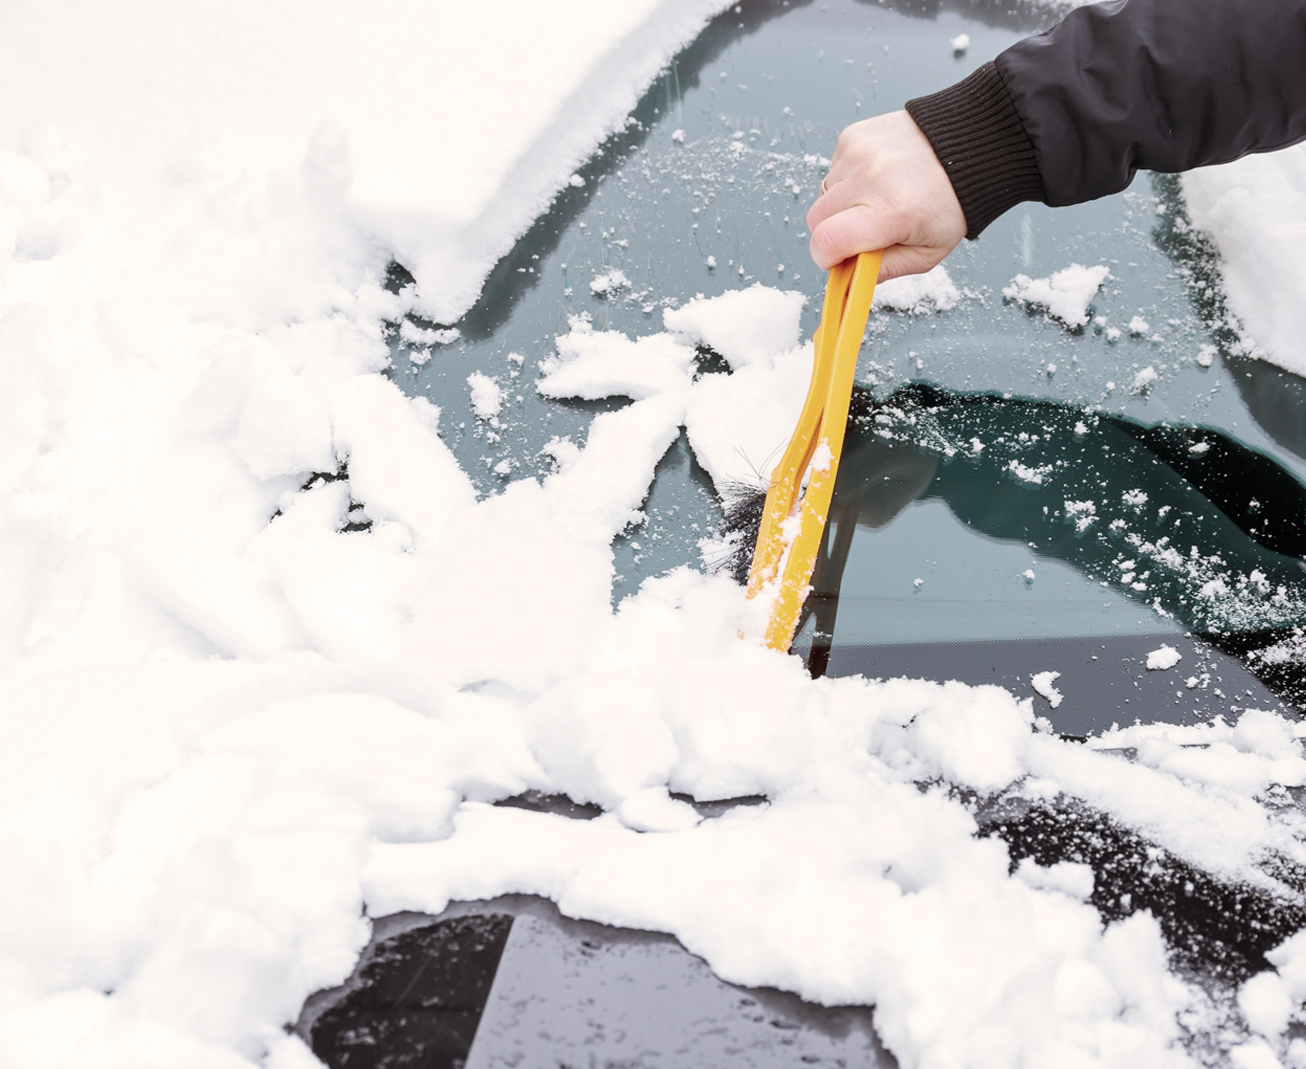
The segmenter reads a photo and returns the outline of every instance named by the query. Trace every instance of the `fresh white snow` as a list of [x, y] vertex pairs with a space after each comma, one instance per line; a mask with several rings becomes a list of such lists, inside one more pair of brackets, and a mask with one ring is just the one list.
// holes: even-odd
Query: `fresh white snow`
[[[1201, 1013], [1202, 995], [1168, 972], [1158, 922], [1147, 912], [1103, 927], [1081, 867], [1010, 865], [945, 784], [984, 793], [1022, 781], [1034, 798], [1065, 791], [1148, 833], [1163, 848], [1228, 878], [1262, 879], [1252, 861], [1271, 854], [1306, 861], [1294, 828], [1254, 799], [1271, 784], [1306, 784], [1295, 726], [1269, 712], [1193, 729], [1126, 728], [1081, 747], [1035, 731], [1031, 704], [997, 688], [903, 680], [809, 679], [798, 662], [759, 646], [757, 610], [730, 581], [682, 568], [611, 609], [612, 539], [638, 518], [656, 463], [685, 426], [696, 456], [720, 487], [768, 472], [792, 427], [812, 363], [792, 294], [744, 291], [769, 329], [752, 333], [731, 301], [692, 303], [645, 339], [572, 323], [539, 387], [554, 396], [634, 398], [593, 421], [584, 444], [555, 439], [556, 473], [481, 500], [438, 434], [442, 413], [387, 381], [381, 323], [412, 309], [447, 324], [473, 303], [487, 272], [631, 104], [719, 2], [487, 4], [93, 3], [53, 0], [0, 13], [0, 385], [0, 1027], [0, 1063], [15, 1069], [98, 1066], [301, 1069], [316, 1062], [284, 1029], [309, 993], [341, 982], [369, 937], [368, 916], [511, 892], [546, 894], [567, 914], [674, 933], [727, 980], [786, 987], [816, 1001], [876, 1003], [878, 1029], [904, 1065], [1188, 1066], [1176, 1013]], [[1280, 971], [1240, 993], [1249, 1022], [1275, 1037], [1306, 992], [1306, 947], [1295, 937], [1271, 954]], [[609, 810], [587, 823], [487, 804], [525, 789], [564, 792]], [[669, 790], [705, 799], [764, 794], [769, 802], [702, 821]], [[737, 373], [691, 377], [695, 343], [716, 347]], [[393, 296], [380, 283], [391, 255], [414, 271], [418, 285]], [[468, 384], [487, 420], [503, 396], [484, 374]], [[370, 530], [342, 532], [353, 502], [364, 504]], [[406, 336], [419, 352], [453, 336]]]
[[1088, 305], [1111, 272], [1105, 264], [1087, 267], [1074, 263], [1048, 277], [1035, 279], [1019, 273], [1010, 285], [1003, 289], [1003, 296], [1030, 306], [1044, 308], [1050, 316], [1073, 328], [1085, 326], [1089, 320]]
[[1146, 669], [1151, 670], [1166, 670], [1175, 666], [1183, 658], [1178, 650], [1168, 644], [1164, 644], [1156, 650], [1149, 652], [1146, 659]]
[[872, 311], [898, 311], [919, 314], [951, 311], [958, 303], [962, 296], [942, 263], [924, 274], [903, 276], [880, 283], [876, 288], [872, 303]]
[[[1056, 679], [1060, 677], [1060, 672], [1050, 670], [1034, 674], [1031, 678], [1031, 685], [1034, 690], [1048, 701], [1053, 709], [1058, 708], [1063, 699], [1063, 695], [1054, 685]], [[1033, 574], [1027, 573], [1031, 578]]]
[[1299, 374], [1306, 374], [1306, 353], [1300, 341], [1306, 334], [1306, 268], [1297, 254], [1306, 238], [1306, 144], [1276, 152], [1247, 156], [1228, 165], [1202, 168], [1182, 176], [1182, 188], [1193, 223], [1211, 236], [1222, 260], [1220, 266], [1230, 307], [1240, 321], [1247, 347], [1257, 355]]

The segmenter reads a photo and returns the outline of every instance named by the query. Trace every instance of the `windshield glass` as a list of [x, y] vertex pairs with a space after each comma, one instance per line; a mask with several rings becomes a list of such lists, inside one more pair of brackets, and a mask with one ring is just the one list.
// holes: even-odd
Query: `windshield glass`
[[[1141, 174], [1126, 193], [1068, 209], [1026, 204], [1006, 214], [927, 279], [882, 290], [862, 347], [852, 417], [822, 559], [795, 646], [815, 671], [955, 675], [957, 646], [1011, 642], [1027, 689], [1029, 644], [1092, 639], [1092, 650], [1136, 656], [1190, 634], [1213, 648], [1221, 671], [1236, 672], [1229, 653], [1287, 698], [1297, 694], [1283, 651], [1298, 641], [1306, 603], [1303, 530], [1306, 383], [1242, 353], [1223, 303], [1213, 253], [1188, 221], [1175, 178]], [[818, 4], [769, 3], [719, 17], [676, 61], [492, 275], [477, 306], [457, 325], [408, 321], [393, 328], [394, 380], [444, 409], [443, 434], [484, 495], [515, 479], [547, 475], [584, 437], [595, 414], [627, 405], [625, 397], [546, 398], [535, 385], [558, 355], [558, 337], [578, 331], [619, 331], [634, 339], [661, 332], [663, 310], [758, 284], [803, 294], [802, 333], [811, 337], [825, 280], [808, 258], [804, 220], [842, 126], [953, 83], [1027, 33], [1056, 21], [1052, 13], [956, 3], [951, 10], [826, 0]], [[745, 456], [754, 485], [715, 485], [683, 433], [663, 457], [641, 518], [617, 539], [613, 603], [669, 567], [719, 564], [711, 543], [729, 499], [760, 488], [779, 454]], [[1212, 711], [1212, 677], [1199, 674], [1182, 706], [1183, 715]], [[697, 375], [730, 373], [718, 352], [698, 346]], [[889, 649], [935, 649], [939, 657], [884, 657]]]

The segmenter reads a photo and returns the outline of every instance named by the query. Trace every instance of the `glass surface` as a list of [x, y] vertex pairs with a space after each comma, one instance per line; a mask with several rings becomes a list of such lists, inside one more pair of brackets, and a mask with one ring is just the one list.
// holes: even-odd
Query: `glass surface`
[[[1306, 613], [1301, 516], [1306, 513], [1306, 383], [1238, 353], [1209, 247], [1191, 230], [1173, 177], [1141, 175], [1125, 193], [1073, 208], [1020, 205], [946, 262], [961, 299], [949, 312], [873, 315], [860, 358], [855, 422], [845, 449], [825, 559], [797, 648], [809, 646], [819, 625], [834, 646], [1197, 633], [1231, 651], [1248, 634], [1263, 646], [1292, 636]], [[444, 437], [483, 495], [551, 470], [543, 446], [558, 435], [582, 444], [592, 415], [626, 403], [549, 401], [534, 390], [539, 366], [577, 313], [635, 336], [659, 332], [662, 307], [760, 282], [806, 293], [803, 331], [814, 329], [825, 278], [809, 260], [804, 217], [843, 125], [951, 84], [1053, 17], [1034, 9], [955, 4], [954, 9], [827, 0], [820, 3], [745, 3], [718, 18], [667, 70], [632, 114], [493, 273], [479, 303], [458, 325], [460, 338], [442, 346], [410, 344], [395, 325], [393, 378], [405, 389], [440, 404]], [[661, 462], [646, 508], [647, 522], [617, 538], [615, 602], [646, 578], [683, 563], [701, 566], [699, 543], [721, 523], [722, 505], [683, 436]], [[1110, 267], [1086, 327], [1075, 330], [1002, 295], [1017, 274], [1047, 277], [1073, 263]], [[493, 423], [475, 418], [466, 379], [476, 370], [505, 388], [504, 409]], [[590, 280], [615, 267], [631, 282], [613, 294], [592, 293]], [[971, 41], [963, 54], [949, 42], [963, 32]]]

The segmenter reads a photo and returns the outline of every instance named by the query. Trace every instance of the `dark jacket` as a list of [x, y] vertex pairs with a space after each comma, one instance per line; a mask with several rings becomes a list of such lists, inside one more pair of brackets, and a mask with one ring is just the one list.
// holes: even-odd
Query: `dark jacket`
[[1075, 9], [1052, 30], [1017, 43], [960, 83], [934, 95], [910, 101], [906, 108], [928, 137], [953, 181], [973, 239], [997, 216], [1021, 201], [1038, 200], [1054, 206], [1083, 202], [1124, 189], [1139, 168], [1172, 173], [1306, 141], [1306, 0], [1114, 0]]

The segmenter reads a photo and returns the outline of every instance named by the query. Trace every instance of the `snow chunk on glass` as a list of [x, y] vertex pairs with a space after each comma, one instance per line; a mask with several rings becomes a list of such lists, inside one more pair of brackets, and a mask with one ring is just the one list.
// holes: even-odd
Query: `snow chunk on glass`
[[496, 418], [501, 411], [503, 400], [503, 389], [490, 377], [480, 372], [473, 372], [468, 377], [467, 381], [471, 391], [471, 400], [474, 411], [478, 419], [488, 422]]
[[585, 317], [570, 317], [570, 331], [556, 339], [558, 356], [541, 361], [542, 377], [536, 385], [540, 394], [551, 397], [575, 397], [592, 400], [613, 396], [627, 396], [637, 401], [662, 392], [687, 387], [691, 383], [695, 350], [664, 333], [633, 340], [619, 331], [594, 331]]
[[1060, 677], [1060, 671], [1045, 671], [1032, 675], [1031, 680], [1031, 685], [1035, 691], [1047, 700], [1053, 709], [1058, 708], [1063, 699], [1063, 695], [1054, 685], [1056, 679]]
[[1089, 321], [1088, 305], [1110, 273], [1106, 265], [1087, 267], [1074, 263], [1046, 278], [1034, 279], [1019, 273], [1010, 285], [1003, 289], [1003, 296], [1033, 307], [1043, 307], [1054, 318], [1073, 328], [1084, 327]]
[[872, 311], [897, 311], [918, 314], [951, 311], [959, 302], [962, 295], [941, 263], [926, 274], [904, 276], [883, 282], [877, 286], [872, 303]]
[[1182, 659], [1182, 655], [1174, 648], [1164, 643], [1159, 649], [1149, 652], [1146, 661], [1146, 666], [1149, 671], [1167, 670], [1175, 666]]
[[793, 349], [799, 344], [801, 312], [807, 298], [798, 291], [781, 291], [758, 283], [746, 289], [729, 291], [713, 298], [696, 297], [680, 308], [666, 308], [663, 313], [664, 327], [687, 343], [705, 345], [724, 357], [733, 369], [737, 370], [759, 361], [770, 363], [776, 355]]

